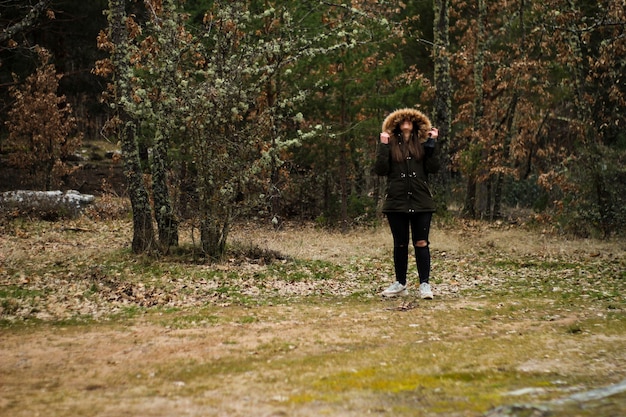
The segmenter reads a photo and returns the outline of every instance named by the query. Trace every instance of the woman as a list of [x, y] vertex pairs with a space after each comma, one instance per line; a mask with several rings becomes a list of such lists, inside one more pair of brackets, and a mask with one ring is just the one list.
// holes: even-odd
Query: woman
[[435, 203], [427, 181], [429, 173], [436, 173], [439, 168], [438, 160], [435, 156], [438, 130], [432, 127], [429, 119], [420, 111], [408, 108], [395, 110], [384, 119], [376, 158], [375, 171], [379, 176], [387, 176], [387, 190], [382, 212], [387, 216], [394, 242], [393, 256], [396, 281], [382, 292], [383, 296], [391, 297], [408, 294], [407, 289], [408, 247], [410, 235], [414, 249], [420, 283], [420, 296], [425, 299], [432, 299], [433, 295], [429, 282], [430, 268], [429, 233], [432, 215], [435, 210]]

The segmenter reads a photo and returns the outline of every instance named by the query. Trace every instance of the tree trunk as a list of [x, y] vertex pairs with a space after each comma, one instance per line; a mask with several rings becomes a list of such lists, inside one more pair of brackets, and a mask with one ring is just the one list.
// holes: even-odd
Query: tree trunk
[[198, 213], [200, 228], [201, 247], [204, 255], [211, 261], [218, 261], [222, 259], [226, 250], [226, 244], [232, 217], [232, 209], [224, 201], [220, 194], [218, 183], [221, 182], [213, 176], [220, 173], [214, 173], [215, 168], [209, 165], [219, 157], [212, 148], [213, 138], [207, 137], [200, 133], [196, 142], [195, 153], [198, 157], [198, 167], [197, 179], [199, 204]]
[[273, 155], [271, 165], [271, 171], [269, 188], [268, 193], [270, 212], [270, 217], [275, 230], [279, 230], [282, 226], [283, 222], [282, 211], [282, 199], [280, 187], [280, 172], [276, 162], [277, 157]]
[[135, 127], [132, 122], [127, 122], [123, 128], [121, 134], [121, 143], [122, 153], [124, 157], [124, 171], [127, 181], [129, 195], [131, 202], [133, 222], [133, 235], [132, 248], [133, 252], [137, 254], [147, 252], [158, 248], [154, 233], [152, 213], [149, 196], [144, 183], [136, 140]]
[[493, 217], [491, 218], [496, 219], [503, 219], [502, 206], [502, 198], [503, 190], [504, 176], [501, 172], [496, 175], [496, 182], [494, 192]]
[[204, 184], [199, 191], [200, 205], [199, 211], [200, 219], [200, 224], [201, 244], [203, 253], [212, 261], [220, 261], [224, 256], [226, 249], [226, 244], [230, 228], [232, 212], [218, 197], [215, 190], [205, 181], [200, 182]]
[[[144, 184], [139, 156], [134, 123], [130, 121], [122, 106], [118, 104], [118, 115], [121, 121], [120, 136], [121, 146], [124, 159], [124, 165], [133, 215], [133, 234], [132, 249], [134, 253], [142, 253], [156, 248], [156, 244], [149, 196]], [[128, 53], [128, 36], [126, 24], [125, 0], [109, 0], [109, 7], [110, 11], [109, 20], [110, 37], [116, 49], [112, 55], [112, 61], [115, 68], [116, 89], [119, 103], [121, 97], [128, 97], [129, 76], [130, 68]]]
[[485, 184], [486, 192], [486, 196], [485, 198], [486, 202], [484, 206], [485, 208], [484, 216], [480, 216], [490, 220], [492, 219], [492, 215], [493, 193], [493, 189], [494, 177], [490, 175]]
[[615, 219], [611, 194], [608, 190], [604, 175], [596, 170], [594, 177], [594, 187], [598, 200], [598, 209], [600, 217], [600, 227], [603, 233], [605, 239], [607, 239], [611, 236], [613, 228], [615, 224]]
[[[350, 160], [347, 133], [345, 133], [346, 136], [345, 140], [340, 140], [338, 146], [340, 146], [339, 153], [339, 176], [341, 197], [340, 216], [340, 229], [343, 234], [348, 233], [348, 165]], [[340, 126], [344, 132], [349, 130], [348, 128], [349, 118], [347, 114], [347, 107], [346, 82], [343, 82], [341, 89], [340, 122]], [[344, 65], [340, 66], [342, 73], [343, 71]]]
[[[483, 74], [484, 64], [484, 52], [485, 44], [484, 39], [485, 33], [484, 22], [486, 11], [485, 0], [478, 0], [478, 12], [476, 42], [476, 49], [474, 65], [474, 85], [475, 89], [473, 126], [474, 136], [471, 140], [476, 140], [475, 138], [480, 136], [482, 129], [484, 110], [484, 100], [483, 96], [484, 86]], [[476, 216], [476, 196], [478, 176], [478, 170], [482, 167], [480, 163], [475, 164], [473, 163], [469, 165], [473, 167], [468, 174], [468, 186], [466, 192], [465, 205], [463, 212], [474, 217]], [[467, 204], [473, 204], [472, 208]]]
[[269, 201], [270, 217], [275, 230], [279, 230], [282, 226], [282, 197], [280, 187], [280, 175], [279, 156], [277, 147], [276, 138], [281, 130], [280, 125], [275, 116], [276, 106], [276, 102], [280, 95], [279, 87], [281, 82], [280, 79], [280, 73], [278, 73], [275, 80], [269, 80], [266, 86], [267, 105], [271, 112], [271, 147], [270, 178], [267, 194]]
[[466, 193], [464, 205], [462, 212], [463, 215], [470, 218], [476, 218], [476, 198], [477, 184], [475, 176], [469, 176], [467, 180]]
[[167, 180], [167, 140], [163, 135], [161, 130], [157, 129], [155, 136], [155, 141], [152, 152], [152, 161], [151, 165], [152, 175], [152, 187], [155, 211], [155, 216], [157, 224], [159, 237], [159, 241], [161, 248], [166, 254], [171, 246], [177, 246], [179, 237], [178, 232], [178, 221], [173, 210]]
[[52, 157], [45, 162], [44, 171], [44, 190], [46, 191], [50, 191], [52, 187], [52, 178], [55, 160]]
[[450, 197], [451, 192], [449, 160], [449, 139], [451, 134], [452, 92], [449, 57], [450, 44], [449, 37], [449, 0], [434, 0], [434, 39], [433, 58], [435, 70], [434, 75], [434, 83], [437, 93], [434, 100], [433, 119], [433, 125], [439, 128], [439, 154], [441, 170], [432, 180], [435, 190], [438, 190], [438, 205], [441, 210], [446, 210]]
[[[503, 161], [508, 161], [513, 133], [514, 120], [518, 102], [519, 102], [519, 93], [515, 92], [512, 98], [505, 117], [504, 123], [506, 123], [506, 129], [504, 129], [505, 138], [502, 153]], [[493, 214], [493, 219], [500, 219], [503, 217], [502, 208], [502, 198], [503, 192], [504, 176], [501, 172], [496, 175], [494, 195]]]
[[[339, 155], [339, 165], [338, 169], [340, 192], [340, 229], [342, 234], [348, 232], [348, 173], [349, 169], [348, 165], [350, 160], [348, 143], [349, 133], [344, 133], [345, 137], [340, 137], [340, 140], [335, 144], [339, 147], [338, 151]], [[347, 59], [346, 55], [347, 51], [342, 49], [341, 57], [337, 64], [339, 75], [341, 81], [340, 94], [339, 123], [343, 132], [349, 132], [348, 99], [346, 89], [348, 83], [346, 79], [345, 68]], [[350, 37], [346, 35], [346, 43], [349, 44]]]
[[[590, 178], [592, 178], [592, 189], [595, 194], [597, 204], [596, 208], [600, 219], [600, 227], [606, 238], [611, 234], [611, 222], [613, 202], [605, 184], [605, 174], [601, 168], [605, 159], [603, 152], [598, 143], [599, 133], [602, 129], [595, 126], [595, 119], [591, 106], [585, 96], [585, 75], [586, 71], [584, 66], [587, 59], [583, 51], [584, 40], [576, 22], [571, 22], [569, 43], [572, 53], [572, 71], [574, 76], [575, 100], [577, 115], [582, 133], [583, 151], [580, 157], [589, 173]], [[569, 0], [568, 4], [572, 10], [579, 9], [573, 1]]]
[[347, 211], [348, 203], [348, 182], [347, 178], [348, 174], [347, 171], [349, 161], [348, 150], [345, 144], [341, 144], [339, 166], [339, 176], [341, 197], [340, 218], [341, 225], [340, 226], [341, 233], [348, 233], [348, 215]]
[[200, 229], [201, 237], [201, 241], [203, 253], [213, 261], [220, 261], [224, 256], [226, 249], [226, 244], [230, 226], [230, 221], [229, 216], [219, 216], [221, 215], [211, 213], [201, 219]]

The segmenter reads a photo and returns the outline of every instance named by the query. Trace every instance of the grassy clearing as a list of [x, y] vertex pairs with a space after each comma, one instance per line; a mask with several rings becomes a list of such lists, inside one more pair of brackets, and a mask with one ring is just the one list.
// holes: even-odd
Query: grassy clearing
[[[626, 395], [620, 394], [582, 404], [554, 403], [575, 393], [620, 382], [626, 378], [626, 284], [625, 242], [571, 241], [519, 228], [460, 222], [435, 229], [432, 238], [434, 299], [431, 303], [413, 297], [385, 301], [377, 295], [391, 280], [391, 239], [385, 227], [360, 230], [344, 235], [309, 227], [273, 231], [241, 226], [234, 231], [230, 256], [221, 264], [205, 265], [179, 254], [161, 260], [134, 256], [129, 252], [130, 226], [128, 221], [95, 222], [83, 219], [63, 223], [13, 222], [0, 237], [0, 381], [0, 416], [28, 416], [43, 413], [50, 416], [169, 415], [237, 416], [241, 415], [360, 416], [365, 414], [427, 416], [482, 416], [508, 405], [507, 415], [531, 415], [546, 406], [551, 416], [623, 415], [626, 410]], [[510, 404], [522, 404], [516, 412]]]

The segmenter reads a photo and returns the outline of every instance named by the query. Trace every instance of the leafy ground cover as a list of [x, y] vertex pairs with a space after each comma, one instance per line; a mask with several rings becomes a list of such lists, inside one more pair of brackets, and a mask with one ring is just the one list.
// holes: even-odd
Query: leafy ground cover
[[228, 259], [216, 265], [203, 264], [192, 250], [193, 232], [187, 229], [181, 249], [161, 259], [133, 256], [129, 251], [130, 221], [95, 221], [83, 218], [56, 223], [13, 221], [5, 225], [0, 240], [0, 416], [184, 416], [358, 416], [367, 415], [456, 416], [620, 416], [626, 414], [626, 389], [619, 388], [626, 377], [626, 243], [622, 241], [568, 240], [534, 230], [500, 224], [454, 221], [434, 227], [432, 237], [434, 301], [423, 301], [413, 295], [400, 299], [382, 299], [378, 294], [392, 280], [391, 239], [385, 226], [340, 234], [302, 225], [277, 231], [244, 224], [235, 228]]

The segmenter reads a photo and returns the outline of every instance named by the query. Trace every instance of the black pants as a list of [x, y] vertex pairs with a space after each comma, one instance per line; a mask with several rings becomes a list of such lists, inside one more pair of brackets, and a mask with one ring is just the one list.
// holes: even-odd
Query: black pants
[[[394, 251], [393, 255], [396, 280], [406, 286], [408, 263], [408, 246], [410, 236], [415, 250], [415, 257], [420, 283], [429, 282], [430, 266], [429, 233], [432, 213], [428, 212], [424, 213], [386, 213], [392, 234], [394, 245]], [[420, 247], [416, 246], [417, 241], [426, 241], [426, 246]]]

